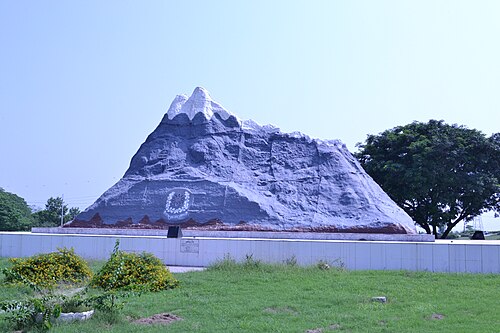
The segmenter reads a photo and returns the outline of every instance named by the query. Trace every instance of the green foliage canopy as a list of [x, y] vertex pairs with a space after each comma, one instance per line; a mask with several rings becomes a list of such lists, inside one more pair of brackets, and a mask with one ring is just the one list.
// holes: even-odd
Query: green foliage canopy
[[60, 197], [50, 197], [45, 205], [45, 209], [35, 213], [33, 215], [35, 221], [33, 226], [44, 227], [55, 227], [61, 225], [61, 214], [65, 214], [63, 219], [64, 223], [71, 221], [74, 217], [80, 213], [79, 208], [75, 207], [68, 209], [68, 206], [64, 202], [64, 200]]
[[29, 230], [32, 224], [31, 210], [24, 199], [12, 193], [6, 192], [4, 189], [0, 188], [0, 231], [18, 231]]
[[427, 123], [417, 122], [387, 130], [377, 135], [368, 135], [365, 144], [358, 144], [359, 150], [356, 156], [365, 170], [388, 194], [400, 206], [428, 233], [438, 236], [440, 229], [442, 238], [446, 238], [450, 231], [461, 221], [468, 221], [489, 210], [500, 211], [500, 132], [488, 138], [480, 131], [456, 125], [449, 125], [441, 121], [431, 120]]

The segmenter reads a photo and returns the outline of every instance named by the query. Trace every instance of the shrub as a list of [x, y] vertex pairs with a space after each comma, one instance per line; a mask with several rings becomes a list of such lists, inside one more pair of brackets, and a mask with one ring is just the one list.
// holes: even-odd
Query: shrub
[[24, 331], [31, 328], [38, 328], [39, 331], [48, 331], [52, 326], [51, 320], [60, 316], [61, 310], [61, 305], [55, 300], [56, 296], [52, 295], [47, 295], [42, 297], [36, 297], [23, 301], [6, 301], [0, 302], [0, 309], [7, 313], [5, 319], [13, 324], [14, 329]]
[[52, 288], [61, 283], [84, 283], [92, 277], [92, 273], [86, 261], [75, 254], [73, 249], [61, 248], [56, 252], [38, 255], [27, 258], [12, 258], [8, 260], [14, 265], [3, 270], [6, 282], [22, 282], [36, 288]]
[[113, 252], [110, 258], [92, 280], [91, 285], [102, 288], [105, 290], [135, 290], [156, 291], [174, 288], [179, 285], [179, 281], [175, 279], [165, 265], [156, 257], [152, 254], [145, 252], [139, 254], [135, 253], [128, 253], [118, 250], [119, 242], [117, 241]]
[[243, 262], [243, 267], [248, 269], [249, 268], [259, 268], [262, 266], [262, 262], [259, 260], [253, 258], [253, 254], [247, 254], [244, 261]]
[[131, 292], [123, 292], [117, 293], [113, 291], [92, 295], [87, 295], [87, 287], [84, 290], [72, 296], [67, 296], [63, 294], [57, 294], [49, 293], [45, 295], [33, 297], [20, 301], [0, 301], [0, 310], [5, 311], [4, 319], [11, 323], [12, 328], [17, 330], [28, 331], [35, 328], [35, 331], [47, 331], [52, 327], [52, 323], [59, 317], [62, 312], [78, 312], [87, 311], [93, 309], [97, 310], [96, 314], [109, 324], [116, 323], [120, 318], [119, 310], [123, 308], [124, 302], [119, 299], [130, 296]]
[[226, 253], [222, 259], [220, 259], [216, 260], [215, 262], [208, 266], [208, 270], [233, 270], [239, 268], [240, 266], [236, 261], [235, 259], [231, 257], [229, 253]]
[[284, 260], [284, 263], [286, 266], [295, 267], [297, 266], [297, 260], [295, 255], [291, 255], [293, 256]]
[[65, 297], [62, 298], [61, 307], [63, 312], [81, 312], [93, 309], [97, 311], [93, 314], [101, 319], [100, 320], [110, 324], [115, 324], [123, 318], [119, 311], [123, 309], [125, 302], [123, 299], [135, 295], [140, 296], [140, 294], [134, 294], [133, 292], [125, 291], [107, 291], [100, 293], [94, 294], [86, 288], [81, 292], [76, 294], [69, 298]]
[[327, 271], [328, 270], [333, 269], [340, 272], [346, 270], [346, 268], [344, 262], [339, 258], [329, 262], [321, 260], [316, 264], [316, 267], [321, 270]]
[[326, 262], [322, 260], [321, 260], [316, 264], [318, 265], [316, 265], [318, 269], [323, 270], [328, 270], [330, 269], [330, 265]]

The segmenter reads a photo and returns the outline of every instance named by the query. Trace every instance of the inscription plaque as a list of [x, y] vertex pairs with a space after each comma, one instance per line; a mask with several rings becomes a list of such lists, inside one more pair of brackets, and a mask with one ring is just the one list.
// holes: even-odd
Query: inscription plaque
[[180, 246], [181, 253], [199, 253], [199, 241], [197, 240], [191, 240], [181, 239]]

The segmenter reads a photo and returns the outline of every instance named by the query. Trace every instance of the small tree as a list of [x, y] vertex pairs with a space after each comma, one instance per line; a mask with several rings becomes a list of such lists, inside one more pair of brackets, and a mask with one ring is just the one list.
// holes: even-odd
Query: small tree
[[445, 238], [460, 221], [468, 221], [489, 210], [500, 211], [500, 134], [496, 134], [489, 138], [479, 131], [456, 125], [448, 125], [441, 121], [432, 120], [427, 123], [414, 122], [408, 125], [395, 127], [378, 135], [368, 135], [365, 144], [358, 144], [360, 150], [356, 155], [361, 164], [368, 173], [389, 195], [401, 207], [428, 233], [438, 236], [440, 227], [443, 231], [440, 237]]

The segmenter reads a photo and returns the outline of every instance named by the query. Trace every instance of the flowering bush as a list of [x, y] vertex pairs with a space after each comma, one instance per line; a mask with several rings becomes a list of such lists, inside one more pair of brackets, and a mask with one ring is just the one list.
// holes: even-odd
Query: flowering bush
[[119, 243], [117, 240], [113, 253], [110, 258], [101, 269], [94, 277], [91, 283], [92, 286], [100, 287], [106, 290], [139, 290], [156, 291], [174, 288], [179, 285], [179, 281], [175, 279], [166, 266], [156, 257], [150, 253], [143, 252], [139, 254], [135, 253], [126, 253], [118, 249]]
[[8, 260], [14, 265], [3, 270], [7, 282], [22, 282], [35, 287], [46, 288], [50, 288], [54, 287], [59, 283], [84, 283], [92, 277], [92, 273], [86, 261], [75, 254], [73, 249], [59, 248], [57, 252], [42, 254], [26, 258], [12, 258]]

